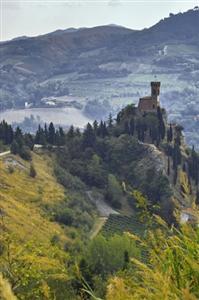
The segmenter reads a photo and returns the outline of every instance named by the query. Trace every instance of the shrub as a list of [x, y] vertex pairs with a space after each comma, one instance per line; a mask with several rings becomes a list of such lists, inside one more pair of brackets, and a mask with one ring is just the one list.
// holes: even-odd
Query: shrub
[[70, 174], [70, 173], [59, 166], [56, 166], [55, 169], [55, 174], [59, 183], [60, 183], [65, 187], [69, 189], [71, 189], [77, 191], [81, 191], [85, 189], [85, 186], [83, 182], [77, 177]]
[[31, 164], [30, 167], [30, 174], [29, 172], [30, 176], [30, 177], [35, 178], [37, 174], [35, 168], [33, 164]]
[[59, 222], [59, 223], [69, 226], [73, 225], [72, 224], [74, 219], [73, 215], [73, 211], [67, 208], [65, 208], [63, 209], [58, 211], [55, 215], [55, 221]]
[[54, 234], [51, 239], [51, 244], [53, 245], [57, 245], [59, 243], [60, 239], [58, 235], [56, 234]]
[[31, 153], [30, 149], [26, 146], [22, 146], [21, 150], [20, 148], [19, 154], [21, 157], [22, 158], [25, 160], [29, 160], [27, 161], [31, 160]]
[[10, 165], [9, 164], [8, 169], [9, 174], [15, 173], [14, 172], [14, 167]]

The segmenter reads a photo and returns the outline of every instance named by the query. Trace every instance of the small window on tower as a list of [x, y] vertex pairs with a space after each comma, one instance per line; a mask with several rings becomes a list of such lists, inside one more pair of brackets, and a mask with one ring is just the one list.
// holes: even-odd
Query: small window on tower
[[155, 105], [153, 103], [153, 109], [155, 109]]

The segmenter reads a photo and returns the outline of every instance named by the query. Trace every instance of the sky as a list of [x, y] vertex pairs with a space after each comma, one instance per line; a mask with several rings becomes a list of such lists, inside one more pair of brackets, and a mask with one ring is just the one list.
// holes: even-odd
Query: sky
[[133, 29], [142, 29], [151, 26], [159, 21], [159, 20], [169, 16], [169, 13], [177, 13], [185, 11], [199, 5], [199, 0], [53, 0], [0, 0], [0, 40], [3, 41], [11, 39], [20, 36], [35, 36], [54, 31], [58, 29], [64, 29], [72, 27], [78, 28], [81, 27], [90, 27], [102, 25], [113, 24], [121, 25]]

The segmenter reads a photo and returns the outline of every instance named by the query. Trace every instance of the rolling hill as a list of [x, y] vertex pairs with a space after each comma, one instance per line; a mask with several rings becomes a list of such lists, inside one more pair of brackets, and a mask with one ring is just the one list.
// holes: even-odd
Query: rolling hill
[[195, 8], [184, 13], [173, 14], [149, 28], [141, 30], [133, 30], [118, 26], [111, 25], [87, 28], [60, 30], [44, 35], [30, 38], [24, 37], [0, 43], [0, 83], [1, 89], [0, 108], [24, 107], [24, 102], [31, 102], [35, 106], [40, 107], [42, 97], [59, 96], [71, 94], [78, 97], [84, 97], [84, 101], [96, 99], [100, 101], [108, 100], [112, 107], [115, 112], [125, 104], [137, 101], [139, 96], [146, 93], [146, 83], [156, 75], [162, 82], [164, 92], [161, 96], [161, 101], [168, 111], [171, 120], [179, 121], [182, 125], [188, 122], [187, 134], [189, 143], [199, 145], [199, 136], [194, 132], [198, 130], [198, 115], [197, 111], [199, 88], [198, 82], [199, 72], [199, 35], [198, 31], [199, 23], [199, 9]]

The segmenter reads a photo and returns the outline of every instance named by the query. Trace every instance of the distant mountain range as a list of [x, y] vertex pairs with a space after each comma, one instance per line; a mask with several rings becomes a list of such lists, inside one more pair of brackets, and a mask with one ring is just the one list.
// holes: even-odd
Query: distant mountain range
[[[0, 108], [23, 107], [25, 102], [31, 102], [36, 106], [40, 106], [42, 97], [57, 96], [62, 96], [70, 93], [76, 96], [83, 96], [89, 99], [107, 99], [111, 104], [116, 106], [133, 100], [145, 91], [151, 78], [155, 75], [162, 81], [164, 89], [163, 102], [167, 107], [171, 115], [181, 112], [172, 108], [174, 104], [182, 104], [181, 108], [185, 109], [186, 103], [181, 100], [186, 88], [186, 100], [191, 106], [199, 94], [199, 9], [197, 8], [176, 15], [172, 14], [148, 29], [138, 30], [132, 30], [119, 26], [111, 25], [88, 28], [58, 30], [54, 32], [36, 37], [23, 37], [0, 43]], [[172, 98], [174, 93], [175, 91], [175, 99]]]

